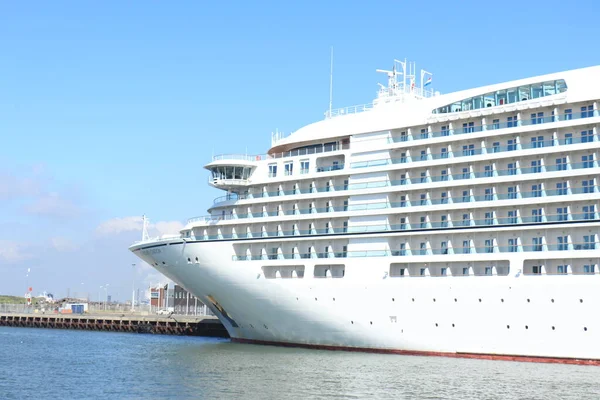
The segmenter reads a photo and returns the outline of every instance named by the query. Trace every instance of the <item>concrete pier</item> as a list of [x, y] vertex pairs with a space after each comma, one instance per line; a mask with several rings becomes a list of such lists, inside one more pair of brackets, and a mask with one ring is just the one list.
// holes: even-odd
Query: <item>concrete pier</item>
[[97, 315], [91, 316], [87, 315], [39, 314], [0, 314], [0, 326], [42, 328], [68, 329], [83, 330], [141, 333], [177, 335], [215, 337], [228, 338], [229, 336], [226, 330], [216, 317], [203, 317], [197, 318], [186, 316], [157, 316], [115, 315]]

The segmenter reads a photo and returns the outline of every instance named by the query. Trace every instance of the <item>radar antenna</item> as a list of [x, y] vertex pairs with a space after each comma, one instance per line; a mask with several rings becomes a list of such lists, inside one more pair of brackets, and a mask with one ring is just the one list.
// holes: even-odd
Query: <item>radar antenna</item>
[[[375, 72], [386, 73], [388, 77], [387, 96], [393, 96], [397, 95], [400, 93], [404, 92], [406, 82], [407, 74], [406, 68], [407, 62], [394, 59], [394, 64], [392, 70], [387, 70], [377, 69]], [[399, 76], [403, 76], [401, 80], [399, 80]], [[380, 92], [384, 91], [386, 89], [382, 88]]]

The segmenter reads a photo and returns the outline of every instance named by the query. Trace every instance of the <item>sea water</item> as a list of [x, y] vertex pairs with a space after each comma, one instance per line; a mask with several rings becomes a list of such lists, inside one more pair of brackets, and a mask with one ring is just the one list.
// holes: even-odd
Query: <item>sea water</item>
[[600, 367], [409, 356], [311, 350], [231, 343], [225, 339], [24, 328], [0, 328], [0, 399], [297, 399], [595, 399], [600, 399]]

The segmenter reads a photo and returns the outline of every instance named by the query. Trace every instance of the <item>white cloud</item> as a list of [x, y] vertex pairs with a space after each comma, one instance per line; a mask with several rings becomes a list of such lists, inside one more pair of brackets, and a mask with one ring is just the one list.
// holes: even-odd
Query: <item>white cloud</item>
[[0, 259], [10, 263], [17, 262], [29, 259], [33, 257], [32, 252], [27, 250], [27, 246], [25, 244], [13, 241], [5, 240], [0, 240]]
[[67, 218], [76, 216], [80, 213], [80, 209], [70, 200], [62, 197], [56, 193], [48, 193], [39, 197], [35, 201], [24, 208], [26, 212], [37, 215], [55, 217]]
[[179, 233], [185, 226], [179, 221], [161, 221], [154, 224], [150, 224], [150, 228], [157, 231], [159, 235]]
[[[119, 234], [119, 233], [135, 231], [141, 232], [143, 226], [142, 217], [136, 216], [129, 216], [127, 217], [117, 217], [103, 222], [96, 228], [96, 232], [102, 235]], [[185, 226], [179, 221], [160, 221], [154, 224], [149, 224], [148, 228], [150, 236], [157, 236], [167, 234], [177, 234]]]
[[0, 174], [0, 199], [11, 199], [38, 195], [41, 191], [41, 183], [35, 180], [27, 177], [18, 177], [6, 174]]
[[63, 237], [54, 237], [50, 239], [50, 242], [52, 246], [56, 251], [63, 252], [70, 252], [74, 251], [78, 249], [78, 247], [74, 242], [67, 238]]
[[103, 235], [118, 234], [123, 232], [136, 231], [142, 231], [142, 217], [136, 216], [130, 216], [121, 218], [117, 217], [103, 222], [96, 228], [96, 232]]

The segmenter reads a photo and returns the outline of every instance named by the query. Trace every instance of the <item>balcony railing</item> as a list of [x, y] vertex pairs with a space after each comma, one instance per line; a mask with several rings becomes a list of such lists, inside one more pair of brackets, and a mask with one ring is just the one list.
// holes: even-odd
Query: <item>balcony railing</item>
[[437, 221], [417, 221], [385, 225], [370, 225], [317, 228], [270, 231], [263, 231], [232, 233], [226, 233], [196, 236], [193, 240], [221, 240], [282, 237], [317, 235], [337, 235], [349, 233], [389, 233], [406, 231], [423, 232], [434, 230], [456, 228], [469, 228], [503, 226], [530, 224], [534, 223], [541, 226], [554, 224], [558, 222], [574, 222], [581, 221], [596, 222], [600, 221], [598, 210], [588, 212], [560, 214], [549, 214], [530, 216], [522, 216], [518, 215], [505, 217], [496, 217], [492, 216], [478, 219], [461, 219]]
[[[244, 219], [298, 215], [361, 211], [435, 205], [444, 204], [467, 203], [528, 198], [563, 196], [578, 194], [596, 193], [600, 192], [600, 186], [586, 186], [586, 187], [555, 189], [549, 190], [541, 189], [537, 191], [526, 191], [499, 193], [495, 193], [480, 195], [474, 195], [407, 200], [396, 202], [379, 202], [341, 206], [315, 207], [303, 209], [289, 209], [273, 211], [262, 211], [250, 214], [234, 214], [216, 217], [216, 220], [227, 220]], [[212, 216], [206, 216], [202, 217], [210, 220]]]
[[455, 151], [451, 152], [431, 153], [423, 155], [418, 154], [410, 157], [405, 157], [381, 159], [349, 163], [351, 168], [361, 168], [390, 165], [395, 164], [404, 164], [430, 160], [449, 159], [468, 157], [485, 154], [494, 154], [529, 149], [542, 148], [584, 143], [596, 142], [599, 141], [599, 135], [589, 135], [589, 136], [534, 142], [519, 144], [513, 144], [505, 146], [492, 146], [484, 150], [480, 148], [463, 150], [459, 148]]
[[323, 153], [350, 149], [350, 143], [334, 143], [332, 144], [323, 144], [320, 146], [314, 146], [282, 152], [266, 154], [254, 155], [228, 154], [224, 154], [213, 156], [213, 161], [228, 160], [239, 160], [253, 162], [257, 161], [292, 157]]
[[[449, 248], [444, 247], [438, 248], [415, 249], [413, 250], [404, 249], [396, 250], [389, 249], [339, 252], [322, 252], [284, 253], [269, 255], [265, 254], [257, 255], [236, 255], [232, 256], [233, 261], [279, 260], [299, 259], [348, 258], [379, 257], [396, 257], [419, 256], [448, 255], [474, 255], [504, 253], [512, 252], [510, 247], [500, 246], [493, 247], [491, 252], [489, 246], [469, 247], [461, 247]], [[586, 243], [574, 243], [568, 246], [561, 244], [550, 244], [544, 245], [550, 251], [578, 251], [591, 250], [599, 248], [600, 242]], [[529, 252], [538, 250], [532, 250], [533, 246], [526, 245], [517, 247], [517, 251]]]
[[[501, 193], [492, 193], [481, 195], [471, 195], [471, 194], [447, 197], [407, 199], [395, 202], [380, 202], [360, 204], [355, 204], [344, 206], [317, 207], [302, 209], [291, 209], [267, 211], [266, 212], [260, 211], [250, 214], [227, 214], [219, 216], [213, 216], [209, 215], [190, 218], [187, 223], [200, 221], [213, 222], [224, 220], [229, 220], [283, 216], [354, 211], [376, 210], [381, 209], [437, 205], [444, 204], [467, 203], [491, 201], [504, 200], [513, 200], [525, 198], [537, 198], [557, 196], [564, 196], [576, 194], [590, 194], [600, 192], [600, 186], [595, 186], [589, 186], [573, 188], [547, 189], [541, 189], [533, 191], [517, 191]], [[391, 181], [393, 187], [394, 186], [406, 184], [406, 182]], [[215, 199], [215, 203], [226, 200], [222, 198]]]
[[301, 188], [290, 190], [286, 190], [256, 193], [250, 193], [238, 199], [254, 199], [281, 196], [295, 195], [338, 191], [366, 189], [392, 186], [416, 184], [421, 183], [437, 182], [475, 178], [487, 178], [491, 177], [517, 175], [521, 173], [534, 173], [560, 171], [571, 169], [588, 168], [594, 168], [598, 161], [593, 161], [569, 164], [565, 163], [535, 167], [521, 167], [520, 169], [514, 168], [503, 170], [486, 170], [472, 173], [468, 172], [465, 175], [461, 172], [453, 175], [442, 175], [425, 177], [425, 181], [421, 182], [420, 177], [406, 179], [387, 181], [376, 181], [358, 184], [348, 184], [332, 186], [322, 186], [311, 188]]
[[324, 172], [335, 171], [344, 169], [344, 164], [342, 163], [338, 164], [333, 165], [317, 167], [316, 172]]
[[429, 131], [422, 137], [417, 128], [413, 134], [409, 135], [403, 135], [395, 137], [389, 139], [389, 142], [399, 142], [423, 140], [432, 138], [445, 137], [487, 131], [491, 131], [501, 129], [508, 129], [536, 125], [542, 125], [556, 122], [586, 119], [600, 116], [597, 109], [596, 111], [564, 113], [556, 116], [549, 115], [541, 118], [525, 119], [503, 122], [493, 122], [485, 125], [457, 126], [452, 129], [446, 129], [438, 131]]
[[213, 161], [230, 160], [239, 160], [252, 162], [255, 161], [260, 160], [260, 156], [243, 154], [219, 154], [221, 155], [217, 155], [213, 156]]

